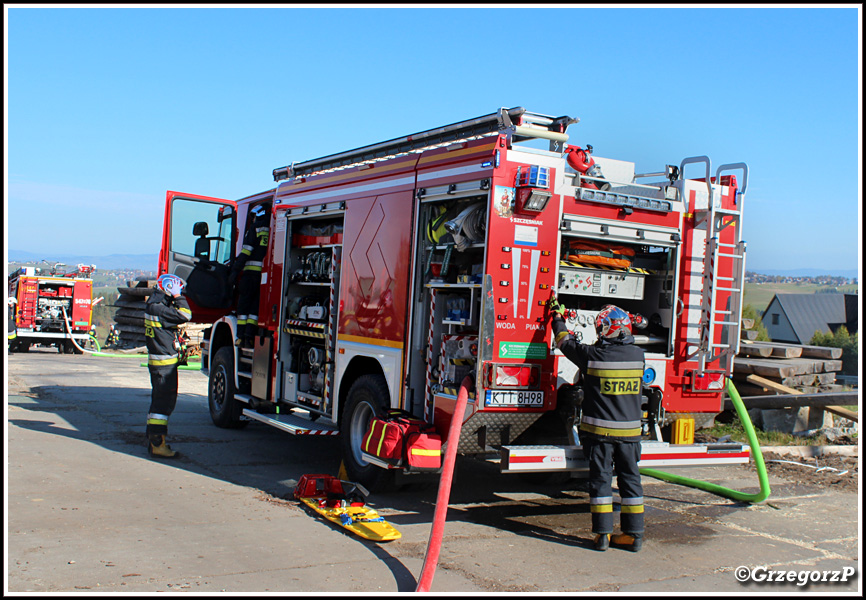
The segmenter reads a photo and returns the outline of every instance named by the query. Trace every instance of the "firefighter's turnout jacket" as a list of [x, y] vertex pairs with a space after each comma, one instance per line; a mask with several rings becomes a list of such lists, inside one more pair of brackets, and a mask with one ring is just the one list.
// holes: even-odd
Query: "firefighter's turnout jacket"
[[233, 266], [230, 280], [234, 281], [238, 271], [242, 271], [240, 280], [238, 284], [239, 293], [237, 309], [237, 315], [238, 339], [251, 344], [258, 327], [259, 291], [263, 261], [266, 254], [269, 240], [269, 233], [270, 215], [268, 211], [254, 219], [245, 232], [242, 249]]
[[579, 367], [584, 379], [584, 396], [581, 421], [579, 428], [582, 433], [598, 438], [612, 438], [622, 441], [639, 441], [641, 433], [642, 404], [641, 385], [645, 363], [643, 350], [634, 344], [633, 335], [613, 342], [602, 339], [595, 345], [581, 344], [569, 333], [562, 318], [557, 314], [553, 319], [554, 338], [557, 346], [565, 356]]
[[154, 289], [147, 301], [145, 309], [145, 333], [149, 367], [167, 367], [176, 366], [179, 360], [178, 345], [178, 325], [188, 322], [191, 318], [191, 311], [185, 297], [181, 296], [173, 298], [158, 289]]
[[234, 273], [241, 269], [245, 272], [251, 271], [261, 273], [263, 264], [263, 260], [266, 253], [269, 240], [269, 235], [270, 213], [266, 213], [254, 219], [250, 226], [246, 230], [241, 251], [233, 268]]
[[561, 316], [556, 313], [552, 323], [556, 345], [566, 357], [578, 366], [583, 377], [584, 398], [579, 428], [584, 454], [589, 463], [589, 485], [592, 532], [599, 534], [610, 534], [613, 530], [613, 500], [612, 477], [615, 469], [621, 498], [620, 525], [623, 532], [640, 538], [644, 531], [644, 506], [641, 478], [638, 466], [641, 452], [640, 444], [642, 408], [641, 382], [645, 364], [643, 350], [634, 345], [631, 334], [617, 341], [602, 339], [595, 345], [582, 345], [569, 333]]
[[174, 409], [177, 402], [179, 349], [178, 325], [187, 322], [191, 319], [191, 312], [187, 300], [182, 296], [172, 298], [158, 289], [154, 289], [147, 301], [145, 309], [145, 332], [148, 360], [152, 388], [151, 403], [147, 417], [146, 432], [148, 436], [158, 436], [167, 434], [168, 420]]

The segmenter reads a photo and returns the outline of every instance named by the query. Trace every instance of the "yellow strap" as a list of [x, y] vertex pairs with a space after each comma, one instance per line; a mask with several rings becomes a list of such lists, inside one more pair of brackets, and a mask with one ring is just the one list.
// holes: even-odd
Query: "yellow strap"
[[410, 454], [414, 455], [423, 456], [440, 456], [442, 451], [434, 449], [418, 449], [414, 448], [410, 450]]

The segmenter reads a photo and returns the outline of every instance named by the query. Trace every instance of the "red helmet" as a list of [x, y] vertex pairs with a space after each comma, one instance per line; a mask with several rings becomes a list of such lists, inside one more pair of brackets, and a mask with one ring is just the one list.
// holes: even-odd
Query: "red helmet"
[[596, 330], [598, 337], [610, 340], [620, 339], [631, 333], [631, 319], [628, 313], [615, 305], [606, 305], [601, 309], [596, 318]]

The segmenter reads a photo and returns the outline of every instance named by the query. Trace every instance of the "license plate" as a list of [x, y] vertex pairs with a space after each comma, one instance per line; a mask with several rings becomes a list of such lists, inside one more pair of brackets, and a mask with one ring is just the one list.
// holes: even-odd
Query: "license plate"
[[540, 391], [496, 391], [486, 390], [485, 406], [491, 407], [500, 406], [526, 406], [539, 407], [543, 406], [544, 398], [544, 392]]

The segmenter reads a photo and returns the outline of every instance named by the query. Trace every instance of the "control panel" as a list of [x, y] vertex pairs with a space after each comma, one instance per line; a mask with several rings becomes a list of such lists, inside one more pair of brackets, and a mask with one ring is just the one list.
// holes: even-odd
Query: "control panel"
[[571, 309], [567, 309], [565, 313], [565, 318], [568, 330], [572, 332], [578, 342], [585, 344], [594, 344], [597, 340], [597, 336], [595, 326], [595, 321], [599, 311], [595, 310]]
[[617, 298], [639, 300], [643, 299], [644, 291], [644, 274], [627, 272], [595, 270], [574, 268], [561, 268], [560, 275], [558, 293], [611, 298]]

